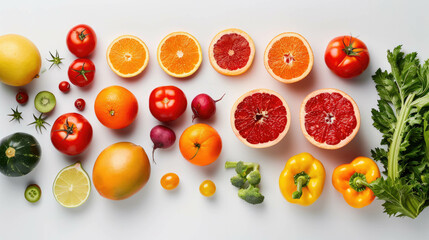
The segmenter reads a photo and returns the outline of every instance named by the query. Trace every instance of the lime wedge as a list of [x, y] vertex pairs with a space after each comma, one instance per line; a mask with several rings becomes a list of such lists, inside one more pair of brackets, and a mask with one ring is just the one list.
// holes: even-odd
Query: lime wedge
[[54, 196], [58, 203], [65, 207], [70, 208], [78, 207], [84, 203], [88, 198], [90, 193], [91, 187], [90, 179], [88, 175], [82, 167], [80, 162], [78, 162], [65, 168], [60, 171], [55, 179], [53, 186], [53, 190]]

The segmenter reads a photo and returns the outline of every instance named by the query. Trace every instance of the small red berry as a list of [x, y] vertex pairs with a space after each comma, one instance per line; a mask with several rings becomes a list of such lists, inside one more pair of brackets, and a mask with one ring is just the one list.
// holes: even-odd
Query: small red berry
[[24, 104], [28, 101], [28, 97], [29, 98], [27, 93], [21, 90], [21, 91], [18, 92], [16, 96], [16, 101], [20, 104]]
[[70, 83], [66, 81], [62, 81], [59, 85], [59, 88], [61, 92], [66, 93], [70, 91]]
[[85, 108], [85, 104], [86, 106], [85, 100], [84, 100], [80, 98], [75, 101], [75, 106], [79, 111], [83, 111]]

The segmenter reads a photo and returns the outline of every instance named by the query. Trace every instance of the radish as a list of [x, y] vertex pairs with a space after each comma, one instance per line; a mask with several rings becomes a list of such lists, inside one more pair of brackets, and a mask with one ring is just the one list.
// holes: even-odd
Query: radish
[[207, 119], [211, 118], [215, 113], [216, 111], [216, 102], [222, 100], [225, 95], [225, 93], [220, 99], [216, 100], [213, 100], [209, 95], [205, 94], [198, 94], [193, 100], [191, 106], [191, 108], [194, 114], [192, 118], [193, 122], [196, 118]]
[[174, 143], [176, 139], [176, 135], [175, 135], [174, 131], [167, 127], [160, 125], [158, 125], [153, 128], [152, 129], [150, 133], [150, 137], [152, 141], [154, 144], [152, 154], [152, 158], [154, 163], [156, 163], [154, 157], [155, 150], [159, 148], [165, 149], [171, 147]]

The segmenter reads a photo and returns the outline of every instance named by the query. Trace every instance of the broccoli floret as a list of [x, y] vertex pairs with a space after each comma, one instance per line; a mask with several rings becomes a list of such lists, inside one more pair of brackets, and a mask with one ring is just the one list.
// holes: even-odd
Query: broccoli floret
[[245, 189], [240, 189], [238, 192], [238, 196], [247, 202], [253, 204], [259, 204], [263, 202], [264, 198], [264, 196], [259, 192], [259, 188], [252, 185], [250, 185]]
[[249, 163], [240, 161], [238, 162], [225, 162], [225, 168], [235, 168], [237, 174], [230, 179], [233, 186], [239, 188], [238, 196], [249, 203], [254, 204], [258, 204], [263, 202], [264, 197], [259, 191], [258, 185], [261, 180], [261, 175], [259, 171], [259, 165], [255, 163]]
[[244, 177], [247, 175], [248, 166], [241, 161], [237, 162], [237, 163], [235, 167], [235, 169], [237, 173], [238, 174]]
[[253, 185], [257, 185], [259, 184], [261, 180], [261, 176], [259, 170], [258, 169], [251, 171], [246, 177], [246, 178], [249, 184]]
[[239, 188], [243, 187], [246, 182], [246, 178], [243, 177], [239, 175], [232, 176], [230, 180], [232, 185], [238, 188]]

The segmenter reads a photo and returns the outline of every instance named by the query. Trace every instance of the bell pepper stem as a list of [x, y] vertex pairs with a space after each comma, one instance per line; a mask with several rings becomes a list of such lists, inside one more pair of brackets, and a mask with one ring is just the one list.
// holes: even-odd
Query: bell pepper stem
[[350, 178], [349, 183], [350, 187], [354, 190], [358, 192], [360, 192], [364, 190], [368, 187], [370, 187], [370, 184], [368, 183], [364, 174], [355, 172]]
[[303, 172], [296, 174], [294, 177], [295, 184], [297, 185], [297, 191], [293, 192], [292, 194], [292, 198], [295, 199], [300, 199], [302, 195], [302, 188], [308, 185], [310, 178], [305, 172]]

